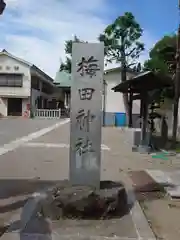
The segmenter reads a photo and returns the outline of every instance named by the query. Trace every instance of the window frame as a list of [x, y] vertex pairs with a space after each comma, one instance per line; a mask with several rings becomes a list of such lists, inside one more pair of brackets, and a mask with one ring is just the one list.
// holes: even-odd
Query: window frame
[[[0, 73], [0, 87], [12, 87], [19, 88], [17, 87], [22, 88], [23, 86], [23, 74], [15, 73]], [[1, 77], [5, 77], [3, 78], [1, 80]]]

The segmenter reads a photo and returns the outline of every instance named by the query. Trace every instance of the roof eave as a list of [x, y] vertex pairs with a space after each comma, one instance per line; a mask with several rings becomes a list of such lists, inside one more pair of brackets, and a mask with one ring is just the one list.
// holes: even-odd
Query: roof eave
[[[162, 74], [158, 74], [151, 71], [147, 71], [142, 73], [141, 73], [131, 79], [126, 81], [125, 83], [121, 83], [112, 88], [113, 91], [115, 92], [125, 92], [129, 91], [130, 85], [131, 83], [136, 82], [143, 78], [147, 78], [148, 76], [148, 75], [153, 77], [157, 79], [159, 79], [159, 84], [162, 81], [163, 83], [161, 84], [163, 89], [163, 87], [171, 87], [173, 85], [172, 82], [171, 78], [167, 76], [163, 76]], [[123, 90], [122, 84], [126, 84], [128, 86], [124, 86], [124, 91]], [[163, 81], [161, 80], [163, 79]], [[145, 82], [145, 79], [144, 80]], [[138, 91], [137, 92], [138, 94]]]
[[18, 61], [28, 66], [32, 69], [38, 72], [43, 75], [45, 75], [43, 76], [49, 79], [47, 80], [51, 80], [49, 81], [53, 82], [53, 79], [51, 77], [41, 70], [36, 66], [33, 64], [32, 64], [29, 62], [15, 56], [5, 50], [4, 50], [0, 52], [0, 55], [5, 55]]
[[[116, 68], [111, 68], [104, 71], [105, 74], [119, 70], [123, 69], [120, 67], [114, 67]], [[129, 73], [138, 74], [138, 72], [133, 70], [134, 69], [129, 68], [128, 67], [126, 71]]]
[[30, 67], [32, 67], [32, 64], [29, 62], [15, 56], [5, 50], [4, 50], [0, 52], [0, 55], [5, 55], [9, 57], [14, 59], [15, 60], [24, 64]]
[[44, 72], [39, 68], [33, 64], [31, 67], [31, 69], [36, 71], [40, 74], [41, 74], [46, 78], [53, 83], [54, 79], [53, 81], [53, 78], [52, 78]]

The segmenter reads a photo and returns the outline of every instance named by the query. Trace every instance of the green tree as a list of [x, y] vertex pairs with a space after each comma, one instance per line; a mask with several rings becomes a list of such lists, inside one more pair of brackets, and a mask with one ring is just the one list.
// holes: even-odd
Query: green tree
[[65, 62], [62, 62], [60, 66], [60, 69], [58, 70], [63, 71], [68, 71], [66, 72], [71, 73], [71, 68], [72, 52], [72, 44], [75, 43], [85, 42], [81, 40], [75, 35], [73, 40], [67, 40], [65, 43], [65, 49], [66, 57]]
[[144, 63], [144, 70], [158, 71], [164, 74], [167, 74], [172, 76], [175, 74], [176, 66], [176, 35], [169, 35], [165, 36], [159, 41], [158, 41], [150, 52], [149, 55], [150, 58]]
[[[135, 18], [132, 13], [126, 12], [123, 16], [119, 16], [114, 22], [106, 27], [104, 31], [99, 37], [99, 41], [103, 41], [105, 46], [105, 54], [107, 62], [115, 62], [120, 64], [121, 68], [121, 79], [123, 82], [127, 80], [127, 69], [137, 64], [137, 59], [139, 58], [140, 54], [144, 49], [144, 44], [139, 41], [140, 37], [142, 36], [143, 30], [137, 22]], [[129, 119], [128, 124], [130, 128], [132, 125], [132, 117], [130, 113], [131, 111], [130, 106], [128, 102], [128, 94], [123, 94], [124, 102], [126, 110]]]
[[[177, 35], [173, 34], [174, 35], [169, 35], [165, 36], [159, 41], [156, 43], [154, 47], [151, 51], [149, 55], [150, 59], [145, 62], [144, 65], [144, 70], [158, 71], [164, 74], [167, 74], [172, 77], [172, 81], [175, 80], [176, 74], [176, 61]], [[178, 114], [179, 96], [175, 97], [174, 92], [174, 87], [173, 87], [169, 89], [163, 89], [161, 92], [161, 96], [164, 98], [174, 98], [174, 102], [173, 121], [173, 130], [172, 135], [173, 143], [174, 147], [176, 144], [176, 137], [178, 118]]]
[[[173, 80], [175, 76], [176, 66], [176, 35], [167, 35], [162, 38], [162, 39], [158, 41], [150, 52], [149, 55], [150, 58], [144, 63], [143, 70], [148, 70], [156, 72], [160, 72], [160, 73], [169, 75]], [[174, 93], [173, 88], [168, 88], [161, 90], [161, 98], [172, 98], [174, 97]]]

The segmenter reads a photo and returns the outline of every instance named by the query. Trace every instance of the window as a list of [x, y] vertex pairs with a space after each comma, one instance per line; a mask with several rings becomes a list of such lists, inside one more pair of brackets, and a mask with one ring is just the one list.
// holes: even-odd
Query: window
[[19, 66], [14, 66], [14, 70], [17, 71], [19, 70]]
[[23, 83], [23, 75], [21, 74], [0, 74], [0, 87], [22, 87]]
[[6, 70], [10, 70], [10, 66], [6, 66]]

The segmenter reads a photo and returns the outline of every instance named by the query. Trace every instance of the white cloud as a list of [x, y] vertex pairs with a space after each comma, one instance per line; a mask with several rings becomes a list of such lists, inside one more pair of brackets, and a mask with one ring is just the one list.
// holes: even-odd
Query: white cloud
[[96, 17], [93, 13], [95, 11], [103, 4], [103, 0], [95, 0], [88, 4], [81, 0], [76, 1], [72, 0], [45, 0], [41, 1], [31, 0], [6, 0], [7, 7], [1, 19], [0, 26], [4, 30], [1, 34], [1, 39], [5, 40], [1, 42], [1, 48], [5, 48], [12, 53], [36, 65], [52, 76], [54, 76], [60, 65], [60, 58], [64, 60], [64, 44], [65, 40], [70, 39], [76, 34], [79, 37], [90, 42], [96, 40], [100, 32], [102, 32], [105, 26], [101, 18]]
[[[90, 4], [83, 0], [45, 0], [41, 1], [33, 0], [6, 0], [7, 6], [3, 16], [1, 18], [0, 25], [1, 29], [0, 44], [1, 49], [6, 48], [9, 52], [30, 62], [36, 65], [53, 77], [58, 69], [60, 64], [60, 58], [64, 59], [65, 55], [64, 50], [64, 44], [65, 40], [71, 39], [75, 34], [83, 40], [92, 41], [97, 41], [97, 37], [104, 29], [107, 23], [105, 18], [99, 16], [106, 16], [106, 12], [111, 10], [107, 6], [104, 0], [91, 0]], [[151, 45], [153, 40], [145, 34], [143, 38], [147, 45]], [[147, 55], [141, 59], [147, 58]]]

